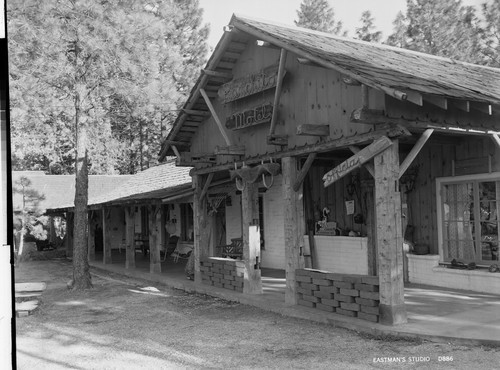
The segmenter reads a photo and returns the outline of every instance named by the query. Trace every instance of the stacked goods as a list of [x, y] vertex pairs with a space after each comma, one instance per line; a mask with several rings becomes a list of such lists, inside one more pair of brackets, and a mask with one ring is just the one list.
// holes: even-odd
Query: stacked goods
[[296, 277], [298, 300], [298, 304], [325, 311], [375, 322], [378, 322], [379, 314], [379, 280], [377, 276], [352, 275], [331, 273], [319, 270], [305, 269], [296, 270]]
[[200, 261], [200, 267], [202, 282], [211, 285], [221, 288], [243, 292], [244, 261], [239, 260], [235, 260], [228, 258], [210, 257]]

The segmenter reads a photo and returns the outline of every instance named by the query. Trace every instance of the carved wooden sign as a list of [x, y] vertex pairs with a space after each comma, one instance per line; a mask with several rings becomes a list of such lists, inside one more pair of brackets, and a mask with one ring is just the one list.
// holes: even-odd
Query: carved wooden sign
[[218, 94], [223, 103], [229, 102], [267, 90], [276, 86], [278, 79], [278, 66], [272, 66], [264, 69], [258, 73], [231, 81], [221, 86], [218, 91]]
[[325, 187], [329, 186], [355, 169], [367, 162], [387, 148], [392, 145], [392, 141], [385, 136], [383, 136], [376, 140], [371, 144], [360, 151], [327, 173], [323, 176], [324, 186]]
[[237, 130], [252, 126], [263, 123], [269, 122], [272, 118], [273, 106], [271, 103], [265, 103], [265, 104], [252, 108], [250, 108], [244, 111], [231, 114], [226, 120], [226, 127], [233, 130]]

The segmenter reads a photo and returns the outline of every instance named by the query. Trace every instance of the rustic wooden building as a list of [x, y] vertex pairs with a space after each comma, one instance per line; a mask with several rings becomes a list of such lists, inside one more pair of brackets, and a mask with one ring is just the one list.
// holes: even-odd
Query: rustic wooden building
[[[193, 166], [196, 281], [253, 294], [262, 293], [261, 266], [286, 269], [286, 303], [301, 304], [359, 318], [393, 324], [405, 322], [404, 280], [449, 286], [474, 280], [498, 290], [499, 276], [488, 272], [488, 267], [498, 263], [498, 246], [500, 194], [500, 70], [386, 46], [337, 37], [327, 34], [234, 15], [163, 144], [159, 158], [175, 155], [179, 166]], [[218, 232], [213, 219], [222, 213], [225, 224], [226, 245], [242, 240], [242, 261], [222, 258], [213, 234]], [[220, 184], [220, 192], [228, 202], [214, 213], [208, 194], [218, 192], [214, 182]], [[469, 265], [470, 270], [450, 269], [462, 264]]]
[[[189, 174], [190, 168], [176, 167], [174, 161], [167, 161], [167, 163], [150, 168], [133, 175], [115, 176], [114, 187], [108, 187], [108, 191], [99, 192], [89, 183], [89, 210], [88, 251], [90, 260], [96, 260], [97, 256], [102, 256], [103, 264], [113, 264], [112, 249], [126, 252], [125, 267], [133, 269], [136, 265], [136, 253], [141, 252], [149, 256], [151, 273], [161, 273], [161, 252], [165, 252], [170, 239], [175, 236], [178, 243], [187, 246], [193, 246], [193, 214], [192, 205], [193, 191]], [[71, 231], [74, 208], [72, 199], [51, 212], [67, 212], [68, 226], [67, 251], [70, 256], [73, 248]]]

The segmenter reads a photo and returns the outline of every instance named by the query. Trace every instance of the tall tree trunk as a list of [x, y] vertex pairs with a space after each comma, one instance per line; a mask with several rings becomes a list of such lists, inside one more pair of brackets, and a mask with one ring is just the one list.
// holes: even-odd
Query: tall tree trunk
[[78, 91], [75, 98], [75, 110], [76, 140], [77, 151], [76, 156], [76, 170], [75, 203], [73, 262], [73, 289], [80, 290], [92, 288], [91, 278], [89, 270], [88, 255], [88, 245], [87, 241], [88, 217], [87, 213], [88, 203], [88, 170], [87, 147], [87, 122], [81, 122], [80, 113], [80, 97]]

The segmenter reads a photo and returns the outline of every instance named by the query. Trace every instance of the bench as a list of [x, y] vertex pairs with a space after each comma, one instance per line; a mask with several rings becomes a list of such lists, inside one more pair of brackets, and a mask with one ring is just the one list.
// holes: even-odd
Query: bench
[[232, 239], [231, 240], [231, 244], [226, 245], [222, 245], [216, 246], [216, 252], [218, 257], [238, 259], [242, 259], [243, 255], [243, 243], [242, 238], [234, 238]]

